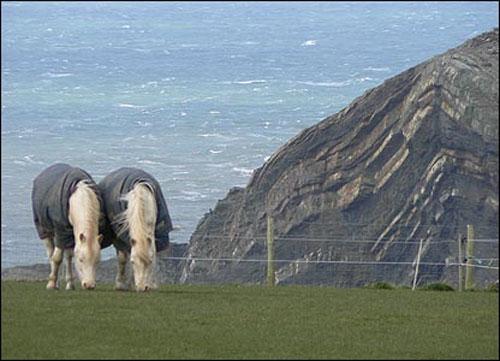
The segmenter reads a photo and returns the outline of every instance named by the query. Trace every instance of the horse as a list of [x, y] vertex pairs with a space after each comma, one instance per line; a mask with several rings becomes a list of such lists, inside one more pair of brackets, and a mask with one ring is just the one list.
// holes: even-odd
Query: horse
[[99, 231], [103, 229], [105, 224], [101, 197], [97, 185], [89, 174], [80, 168], [61, 163], [57, 163], [50, 166], [43, 171], [34, 179], [31, 197], [34, 223], [39, 237], [44, 242], [51, 269], [46, 289], [58, 289], [58, 279], [59, 269], [64, 257], [66, 266], [66, 291], [75, 289], [72, 263], [74, 256], [77, 273], [80, 279], [82, 288], [89, 290], [95, 289], [96, 283], [96, 271], [100, 258], [100, 244], [103, 238]]
[[157, 253], [169, 247], [169, 232], [173, 229], [166, 203], [159, 184], [153, 176], [139, 168], [123, 167], [110, 173], [99, 182], [98, 186], [103, 197], [105, 212], [108, 226], [102, 246], [104, 248], [112, 244], [116, 250], [118, 262], [118, 270], [115, 281], [115, 290], [128, 290], [130, 283], [127, 268], [129, 261], [132, 265], [135, 287], [136, 291], [145, 291], [157, 289], [157, 283], [155, 279]]

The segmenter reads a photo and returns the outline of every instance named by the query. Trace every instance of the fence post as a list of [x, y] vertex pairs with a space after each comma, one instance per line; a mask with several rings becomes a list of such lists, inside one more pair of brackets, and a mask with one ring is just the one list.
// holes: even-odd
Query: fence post
[[466, 266], [465, 283], [465, 290], [471, 290], [473, 287], [473, 252], [474, 244], [473, 246], [474, 232], [473, 225], [467, 225], [467, 237], [466, 256], [467, 262]]
[[461, 291], [462, 291], [462, 285], [463, 281], [462, 268], [463, 257], [462, 252], [462, 237], [460, 233], [458, 235], [458, 290]]
[[267, 217], [267, 252], [268, 256], [267, 269], [267, 286], [275, 286], [274, 260], [274, 250], [273, 246], [274, 240], [273, 219], [269, 214]]
[[412, 290], [415, 290], [417, 281], [420, 260], [422, 247], [423, 238], [420, 239], [420, 241], [417, 256], [415, 273], [413, 283]]

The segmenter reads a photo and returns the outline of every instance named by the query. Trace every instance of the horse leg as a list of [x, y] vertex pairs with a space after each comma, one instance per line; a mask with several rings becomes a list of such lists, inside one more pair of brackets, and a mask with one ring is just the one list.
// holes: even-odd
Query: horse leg
[[118, 268], [115, 285], [115, 290], [128, 290], [129, 286], [127, 276], [127, 266], [129, 258], [129, 252], [125, 251], [117, 250]]
[[153, 290], [154, 290], [158, 289], [157, 276], [157, 264], [156, 253], [153, 258], [153, 262], [151, 266], [152, 268], [151, 274], [150, 275], [150, 279], [148, 283], [149, 287]]
[[44, 238], [43, 241], [46, 248], [47, 256], [49, 260], [49, 264], [51, 265], [51, 271], [49, 276], [49, 280], [47, 285], [47, 289], [54, 289], [56, 288], [56, 284], [55, 280], [52, 279], [53, 270], [52, 261], [52, 256], [54, 252], [54, 246], [53, 239], [51, 238]]
[[74, 256], [74, 252], [73, 249], [66, 249], [64, 252], [65, 259], [66, 277], [66, 290], [74, 290], [75, 288], [73, 280], [74, 280], [73, 271], [72, 260]]
[[54, 246], [53, 239], [51, 238], [47, 238], [43, 239], [44, 244], [46, 248], [48, 259], [49, 257], [49, 263], [52, 256], [54, 250]]
[[63, 251], [61, 248], [55, 247], [50, 258], [51, 270], [51, 272], [49, 276], [49, 281], [47, 285], [47, 289], [56, 289], [58, 288], [57, 284], [58, 278], [59, 268], [62, 262], [63, 256]]

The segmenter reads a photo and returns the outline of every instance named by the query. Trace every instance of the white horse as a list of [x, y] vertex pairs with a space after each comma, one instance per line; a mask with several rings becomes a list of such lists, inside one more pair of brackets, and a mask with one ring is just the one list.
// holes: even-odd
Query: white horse
[[136, 184], [131, 191], [124, 195], [123, 200], [127, 201], [127, 208], [117, 217], [118, 229], [117, 236], [121, 237], [125, 232], [129, 233], [131, 248], [130, 254], [117, 248], [118, 270], [115, 289], [124, 290], [128, 288], [128, 278], [126, 268], [129, 257], [132, 264], [135, 286], [137, 291], [146, 291], [156, 289], [157, 285], [155, 280], [156, 264], [155, 230], [155, 226], [157, 219], [157, 207], [153, 189], [148, 183], [142, 182]]
[[66, 290], [75, 289], [72, 263], [73, 257], [76, 257], [76, 267], [83, 289], [94, 289], [96, 284], [96, 271], [100, 258], [100, 243], [104, 237], [99, 234], [99, 221], [102, 216], [97, 186], [86, 172], [76, 167], [59, 163], [51, 166], [44, 171], [34, 180], [32, 198], [34, 221], [39, 237], [44, 241], [51, 268], [47, 289], [58, 289], [58, 281], [59, 269], [64, 257], [66, 261]]
[[101, 246], [105, 248], [112, 244], [117, 251], [118, 267], [115, 289], [120, 290], [127, 290], [129, 286], [130, 272], [127, 271], [129, 260], [132, 265], [135, 287], [136, 291], [145, 291], [157, 288], [156, 275], [156, 259], [157, 253], [169, 248], [169, 233], [173, 228], [167, 205], [159, 183], [152, 175], [141, 169], [130, 167], [122, 167], [110, 173], [101, 180], [98, 185], [103, 201], [107, 224], [104, 233], [104, 240]]
[[[100, 260], [100, 244], [103, 238], [99, 233], [100, 203], [94, 190], [84, 181], [80, 181], [77, 185], [76, 189], [69, 200], [69, 221], [73, 228], [73, 232], [75, 240], [74, 255], [76, 259], [75, 265], [83, 288], [88, 289], [94, 289], [96, 284], [96, 274], [97, 266]], [[66, 280], [72, 280], [72, 266], [71, 262], [72, 258], [72, 250], [67, 250], [68, 253], [66, 267]]]

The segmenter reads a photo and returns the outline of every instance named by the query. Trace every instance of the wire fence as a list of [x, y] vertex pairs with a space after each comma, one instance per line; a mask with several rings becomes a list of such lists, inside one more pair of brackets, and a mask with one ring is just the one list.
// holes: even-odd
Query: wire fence
[[[225, 268], [230, 272], [248, 272], [238, 265], [248, 264], [256, 265], [251, 269], [258, 275], [258, 281], [264, 283], [266, 269], [272, 264], [277, 283], [287, 283], [302, 278], [301, 283], [336, 284], [345, 280], [355, 285], [389, 281], [406, 284], [416, 283], [420, 285], [431, 282], [445, 282], [458, 286], [459, 270], [476, 269], [474, 278], [477, 285], [485, 286], [498, 280], [499, 261], [498, 254], [498, 238], [478, 238], [472, 240], [475, 245], [474, 255], [467, 255], [463, 244], [463, 255], [458, 254], [458, 239], [436, 239], [380, 237], [354, 238], [317, 237], [293, 235], [275, 236], [273, 246], [277, 251], [278, 256], [268, 259], [268, 235], [244, 236], [234, 236], [226, 234], [208, 234], [202, 236], [201, 240], [225, 240], [227, 244], [237, 239], [252, 247], [259, 246], [258, 252], [244, 252], [241, 257], [234, 251], [230, 254], [219, 253], [215, 255], [204, 254], [192, 255], [186, 252], [177, 255], [160, 253], [161, 262], [170, 262], [177, 273], [167, 282], [180, 282], [181, 274], [196, 264], [203, 271], [215, 273]], [[38, 242], [38, 247], [16, 247], [6, 251], [2, 244], [3, 258], [22, 255], [32, 263], [48, 263], [42, 243]], [[379, 243], [381, 239], [386, 242], [384, 252], [390, 252], [389, 256], [379, 258], [375, 256], [367, 257], [366, 247]], [[106, 250], [108, 256], [103, 259], [114, 258], [114, 251], [111, 247]], [[239, 280], [236, 276], [228, 279]], [[200, 267], [200, 262], [207, 265]], [[294, 247], [300, 248], [296, 253]], [[422, 257], [416, 257], [420, 252]], [[189, 277], [184, 281], [189, 282]]]

